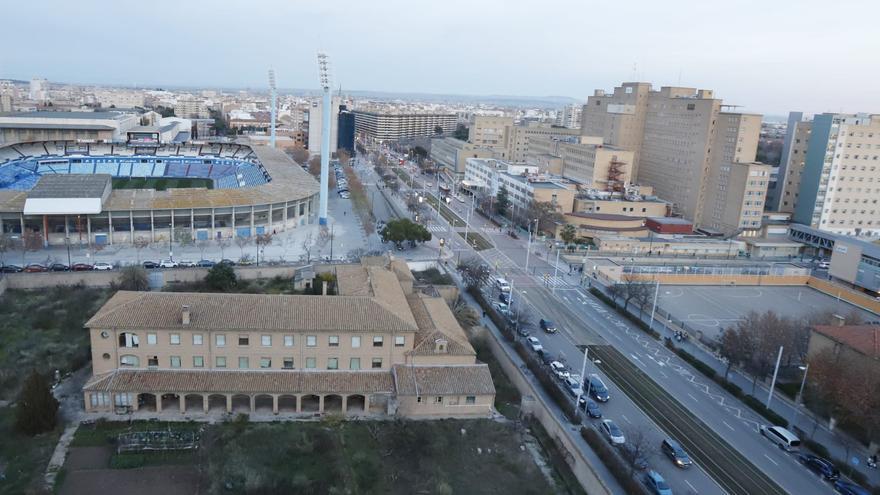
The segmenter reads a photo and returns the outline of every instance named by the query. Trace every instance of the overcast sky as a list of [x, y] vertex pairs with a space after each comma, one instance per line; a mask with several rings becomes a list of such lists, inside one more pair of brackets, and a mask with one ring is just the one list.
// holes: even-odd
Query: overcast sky
[[0, 78], [30, 79], [35, 76], [66, 82], [213, 87], [265, 87], [267, 67], [274, 66], [280, 88], [317, 87], [316, 51], [323, 48], [332, 57], [334, 84], [350, 89], [402, 92], [515, 95], [563, 95], [585, 100], [597, 87], [608, 90], [623, 81], [640, 80], [659, 85], [678, 85], [714, 89], [716, 96], [751, 111], [782, 115], [790, 110], [880, 112], [880, 0], [630, 0], [626, 2], [577, 0], [348, 0], [206, 1], [52, 0], [3, 2], [0, 38]]

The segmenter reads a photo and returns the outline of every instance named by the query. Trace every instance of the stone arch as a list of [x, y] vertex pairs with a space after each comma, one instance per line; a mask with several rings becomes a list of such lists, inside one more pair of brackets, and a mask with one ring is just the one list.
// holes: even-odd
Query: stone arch
[[386, 414], [387, 412], [389, 399], [388, 395], [384, 394], [373, 394], [369, 396], [369, 401], [368, 412], [372, 414]]
[[257, 412], [263, 414], [271, 414], [273, 411], [273, 396], [266, 394], [260, 394], [255, 396], [254, 404], [255, 404], [254, 412]]
[[346, 412], [352, 414], [362, 414], [366, 412], [365, 409], [366, 400], [364, 395], [358, 394], [354, 394], [347, 397]]
[[186, 412], [204, 412], [204, 396], [201, 394], [191, 393], [193, 394], [186, 394], [184, 398]]
[[250, 396], [241, 394], [237, 394], [232, 396], [232, 413], [248, 413], [252, 412], [251, 407]]
[[323, 412], [335, 413], [339, 413], [343, 412], [343, 403], [342, 396], [335, 394], [324, 395], [324, 405]]
[[292, 395], [280, 395], [278, 398], [278, 408], [280, 413], [293, 413], [297, 412], [297, 404], [298, 400], [296, 396]]
[[225, 413], [227, 410], [227, 399], [226, 395], [220, 394], [210, 394], [208, 397], [208, 404], [209, 412], [220, 412]]
[[176, 393], [166, 393], [161, 396], [161, 405], [162, 411], [180, 411], [180, 395]]
[[151, 393], [141, 393], [137, 395], [138, 411], [146, 411], [153, 412], [157, 411], [157, 398], [155, 394]]
[[301, 405], [301, 412], [319, 412], [320, 398], [316, 395], [310, 394], [308, 395], [304, 395], [300, 397]]

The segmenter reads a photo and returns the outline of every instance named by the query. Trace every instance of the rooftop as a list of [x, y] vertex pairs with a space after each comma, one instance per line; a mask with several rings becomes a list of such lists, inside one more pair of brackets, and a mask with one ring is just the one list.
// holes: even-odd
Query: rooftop
[[111, 176], [106, 174], [71, 174], [69, 175], [47, 175], [41, 176], [38, 182], [28, 193], [28, 198], [102, 198], [107, 186], [111, 181]]
[[42, 111], [34, 111], [32, 112], [8, 112], [0, 113], [0, 119], [17, 118], [31, 118], [54, 119], [77, 119], [100, 120], [118, 120], [128, 115], [126, 113], [110, 111], [104, 112], [90, 112], [74, 111], [70, 112]]
[[853, 349], [869, 357], [876, 358], [880, 357], [880, 326], [876, 325], [845, 325], [841, 326], [831, 325], [820, 325], [812, 327], [815, 331], [835, 341]]

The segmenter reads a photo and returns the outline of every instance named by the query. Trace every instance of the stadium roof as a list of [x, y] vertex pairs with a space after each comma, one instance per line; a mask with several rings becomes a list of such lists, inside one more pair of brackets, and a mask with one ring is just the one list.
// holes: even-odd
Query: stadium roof
[[112, 177], [108, 174], [66, 174], [62, 175], [43, 175], [35, 186], [27, 194], [29, 198], [101, 198]]
[[8, 112], [0, 113], [0, 117], [9, 118], [38, 118], [61, 119], [116, 120], [128, 115], [125, 113], [116, 111], [100, 112], [73, 112], [51, 111], [34, 111], [32, 112]]
[[99, 124], [64, 124], [48, 123], [44, 124], [32, 123], [0, 122], [0, 128], [25, 129], [54, 129], [75, 130], [79, 129], [88, 130], [114, 130], [114, 126]]

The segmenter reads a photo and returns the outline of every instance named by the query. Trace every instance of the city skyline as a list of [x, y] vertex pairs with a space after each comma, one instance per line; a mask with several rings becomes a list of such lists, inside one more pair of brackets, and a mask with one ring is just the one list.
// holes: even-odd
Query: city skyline
[[[634, 2], [600, 13], [574, 2], [556, 1], [538, 11], [520, 3], [451, 1], [428, 15], [396, 0], [377, 5], [343, 2], [328, 5], [263, 2], [247, 7], [200, 2], [150, 4], [156, 13], [176, 13], [160, 17], [161, 36], [152, 36], [150, 16], [134, 15], [124, 6], [104, 1], [62, 3], [38, 12], [23, 3], [8, 5], [7, 15], [16, 20], [1, 35], [7, 43], [28, 39], [0, 56], [3, 77], [29, 80], [32, 76], [84, 84], [216, 87], [264, 87], [267, 67], [275, 67], [280, 88], [317, 88], [316, 50], [323, 49], [332, 56], [334, 88], [439, 94], [567, 96], [585, 101], [595, 88], [610, 89], [623, 81], [648, 81], [656, 86], [673, 85], [714, 89], [719, 96], [745, 110], [784, 116], [789, 110], [849, 112], [876, 110], [880, 97], [878, 89], [843, 92], [840, 87], [867, 87], [858, 80], [875, 80], [877, 70], [866, 63], [879, 45], [869, 24], [880, 6], [859, 0], [845, 3], [862, 13], [842, 19], [827, 15], [819, 1], [800, 2], [796, 19], [784, 5], [742, 1], [722, 18], [729, 35], [719, 33], [719, 17], [713, 6], [682, 0], [664, 3]], [[815, 61], [834, 59], [833, 71]], [[59, 50], [59, 40], [64, 40], [65, 56], [50, 55]], [[53, 36], [33, 37], [39, 30], [52, 30]], [[583, 20], [569, 29], [560, 28], [572, 19]], [[850, 34], [844, 39], [831, 35], [842, 30]], [[103, 29], [82, 29], [97, 22]]]

